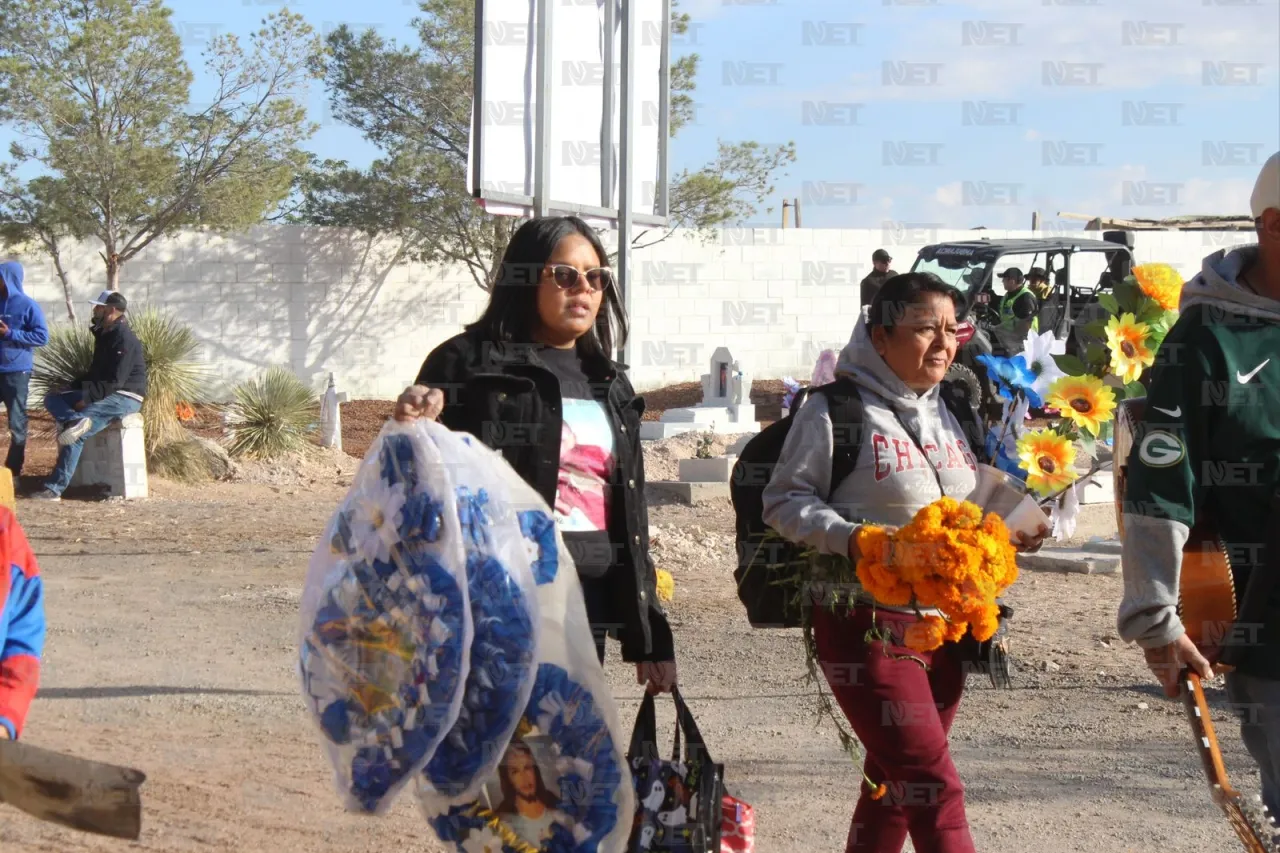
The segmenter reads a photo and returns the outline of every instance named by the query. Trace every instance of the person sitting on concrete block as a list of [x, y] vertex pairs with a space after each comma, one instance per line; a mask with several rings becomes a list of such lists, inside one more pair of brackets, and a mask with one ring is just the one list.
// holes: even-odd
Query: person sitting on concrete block
[[126, 315], [127, 299], [118, 292], [104, 291], [90, 303], [94, 306], [91, 328], [95, 337], [93, 358], [87, 375], [69, 388], [49, 393], [45, 399], [45, 407], [59, 424], [59, 455], [53, 472], [42, 491], [35, 495], [35, 499], [57, 501], [70, 484], [85, 442], [108, 426], [112, 421], [140, 411], [147, 388], [147, 371], [142, 344], [129, 326]]
[[37, 691], [46, 631], [43, 588], [38, 564], [26, 537], [12, 510], [6, 506], [0, 506], [0, 597], [0, 739], [17, 739], [21, 734], [27, 713]]

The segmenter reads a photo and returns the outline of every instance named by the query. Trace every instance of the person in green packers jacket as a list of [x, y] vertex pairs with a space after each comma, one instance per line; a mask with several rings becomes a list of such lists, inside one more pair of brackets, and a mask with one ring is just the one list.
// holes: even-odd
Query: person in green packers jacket
[[[1268, 578], [1266, 547], [1272, 493], [1280, 486], [1280, 152], [1265, 164], [1251, 200], [1259, 244], [1220, 251], [1204, 259], [1202, 271], [1183, 287], [1179, 318], [1159, 351], [1149, 387], [1143, 423], [1135, 424], [1123, 514], [1125, 534], [1123, 548], [1124, 595], [1118, 613], [1119, 636], [1142, 647], [1148, 664], [1170, 697], [1178, 696], [1178, 673], [1186, 666], [1209, 678], [1210, 666], [1186, 634], [1176, 610], [1182, 550], [1194, 522], [1202, 515], [1212, 520], [1227, 549], [1233, 570], [1237, 600], [1243, 606], [1251, 577]], [[1234, 670], [1225, 676], [1229, 700], [1242, 714], [1242, 739], [1260, 768], [1264, 803], [1273, 814], [1280, 814], [1280, 582], [1264, 595], [1265, 616], [1232, 632]], [[1271, 569], [1280, 564], [1280, 555], [1270, 556]]]

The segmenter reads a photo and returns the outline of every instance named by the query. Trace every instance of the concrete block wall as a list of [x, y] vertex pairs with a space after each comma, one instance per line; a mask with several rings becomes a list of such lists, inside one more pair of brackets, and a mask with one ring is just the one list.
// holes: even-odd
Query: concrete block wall
[[[154, 242], [122, 268], [120, 288], [135, 306], [160, 306], [193, 328], [199, 340], [213, 399], [227, 399], [234, 384], [278, 363], [321, 390], [330, 371], [350, 398], [392, 398], [413, 379], [427, 353], [481, 313], [487, 297], [465, 269], [415, 264], [398, 257], [394, 241], [368, 239], [344, 229], [262, 225], [239, 234], [224, 235], [192, 231]], [[859, 281], [870, 269], [870, 253], [883, 246], [895, 257], [894, 268], [906, 272], [921, 245], [946, 240], [1046, 236], [1032, 232], [949, 230], [895, 226], [881, 229], [722, 229], [709, 242], [699, 235], [679, 232], [634, 254], [634, 290], [630, 300], [632, 335], [629, 360], [633, 382], [639, 390], [698, 380], [717, 346], [728, 346], [760, 380], [788, 375], [807, 379], [821, 350], [845, 344], [859, 309]], [[1190, 278], [1211, 251], [1251, 241], [1247, 233], [1137, 232], [1134, 239], [1138, 261], [1168, 261]], [[106, 285], [97, 244], [87, 242], [68, 247], [63, 255], [73, 283], [78, 322], [88, 322], [87, 300]], [[47, 257], [32, 253], [18, 258], [26, 265], [27, 291], [40, 302], [51, 322], [67, 322], [62, 289]]]

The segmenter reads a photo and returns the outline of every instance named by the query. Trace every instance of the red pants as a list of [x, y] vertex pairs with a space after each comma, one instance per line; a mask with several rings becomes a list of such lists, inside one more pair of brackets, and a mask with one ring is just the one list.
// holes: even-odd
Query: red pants
[[[876, 784], [885, 783], [889, 791], [879, 800], [873, 800], [866, 784], [859, 780], [860, 796], [854, 811], [845, 853], [900, 853], [909, 834], [917, 853], [976, 853], [964, 809], [963, 786], [950, 756], [947, 737], [964, 687], [965, 675], [949, 644], [931, 653], [916, 653], [901, 645], [903, 628], [916, 620], [915, 615], [876, 610], [874, 624], [894, 636], [892, 644], [864, 641], [865, 634], [873, 625], [871, 608], [860, 606], [851, 613], [843, 609], [815, 608], [813, 621], [819, 659], [834, 694], [866, 753], [865, 775]], [[913, 655], [929, 663], [928, 671], [915, 661], [895, 659], [894, 655]]]

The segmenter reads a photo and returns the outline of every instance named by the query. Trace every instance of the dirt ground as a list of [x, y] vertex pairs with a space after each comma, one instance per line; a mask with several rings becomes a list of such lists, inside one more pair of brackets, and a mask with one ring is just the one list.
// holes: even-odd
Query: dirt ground
[[[349, 481], [350, 465], [332, 463], [304, 481], [275, 485], [251, 481], [190, 488], [153, 479], [151, 500], [134, 503], [19, 504], [19, 516], [39, 558], [47, 589], [48, 638], [42, 686], [24, 736], [34, 744], [145, 770], [143, 836], [137, 844], [98, 838], [43, 824], [0, 804], [0, 851], [195, 851], [321, 853], [440, 849], [407, 795], [381, 820], [343, 814], [312, 726], [304, 713], [295, 676], [298, 601], [309, 554]], [[1026, 572], [1011, 590], [1016, 690], [1000, 691], [972, 677], [950, 740], [966, 789], [978, 850], [1109, 853], [1124, 851], [1228, 851], [1237, 848], [1225, 821], [1212, 805], [1180, 706], [1158, 696], [1137, 652], [1114, 637], [1114, 609], [1122, 591], [1119, 577]], [[675, 575], [676, 599], [669, 607], [679, 655], [681, 685], [732, 791], [756, 807], [760, 852], [842, 850], [859, 774], [839, 749], [831, 725], [818, 724], [797, 631], [753, 631], [736, 599], [733, 583], [732, 513], [728, 503], [690, 508], [653, 495], [655, 562]], [[1220, 690], [1214, 690], [1215, 720], [1235, 782], [1252, 793], [1257, 785]], [[372, 403], [344, 412], [347, 451], [360, 455], [383, 417]], [[641, 691], [612, 646], [607, 667], [624, 721], [632, 720]], [[1109, 508], [1086, 507], [1078, 538], [1115, 534]], [[33, 466], [52, 450], [33, 446]]]

